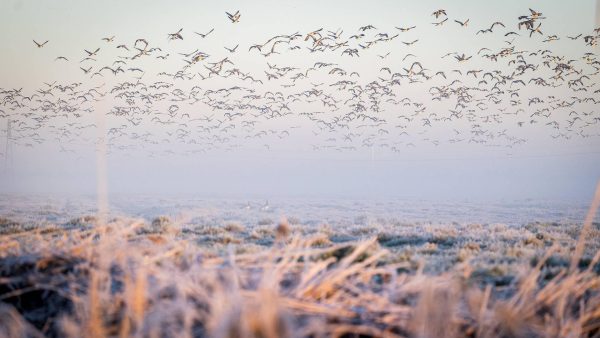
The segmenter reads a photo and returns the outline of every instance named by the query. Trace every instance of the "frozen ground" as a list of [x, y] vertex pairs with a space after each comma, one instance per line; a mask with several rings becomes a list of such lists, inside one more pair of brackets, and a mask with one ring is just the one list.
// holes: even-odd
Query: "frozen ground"
[[[120, 196], [111, 200], [111, 219], [122, 221], [140, 220], [151, 227], [152, 223], [161, 225], [161, 229], [182, 240], [190, 240], [218, 255], [230, 247], [240, 253], [260, 251], [273, 245], [275, 238], [274, 228], [284, 217], [291, 224], [293, 233], [302, 237], [317, 236], [323, 246], [374, 238], [392, 253], [391, 259], [409, 263], [411, 269], [422, 267], [428, 274], [451, 270], [457, 263], [468, 261], [475, 266], [484, 270], [494, 269], [493, 274], [499, 275], [499, 283], [508, 283], [521, 263], [526, 263], [542, 254], [555, 244], [564, 249], [563, 263], [567, 261], [568, 253], [573, 250], [588, 206], [583, 203], [540, 202], [531, 200], [490, 203], [462, 201], [458, 202], [435, 202], [420, 200], [393, 200], [289, 199], [254, 200], [180, 197], [160, 198], [149, 196]], [[41, 196], [1, 198], [0, 203], [0, 215], [5, 220], [0, 232], [7, 234], [34, 229], [75, 229], [94, 225], [95, 199], [88, 197], [49, 199]], [[589, 256], [600, 248], [600, 240], [591, 240], [586, 249]], [[598, 234], [598, 223], [594, 223], [594, 237]]]
[[561, 337], [570, 332], [577, 336], [594, 336], [600, 327], [599, 299], [600, 271], [600, 222], [592, 223], [581, 259], [573, 260], [587, 208], [585, 204], [525, 201], [509, 203], [436, 202], [400, 200], [370, 201], [287, 199], [256, 200], [132, 197], [113, 198], [107, 224], [101, 224], [94, 215], [95, 201], [91, 198], [4, 197], [0, 198], [0, 319], [0, 337], [68, 336], [81, 338], [85, 332], [95, 336], [287, 337], [343, 336], [380, 337]]
[[[499, 202], [455, 201], [433, 201], [414, 199], [378, 200], [296, 198], [278, 199], [240, 199], [177, 197], [170, 198], [147, 196], [119, 196], [111, 199], [111, 215], [116, 216], [138, 217], [149, 220], [162, 215], [174, 218], [199, 218], [214, 221], [215, 225], [232, 220], [239, 221], [250, 226], [264, 218], [293, 217], [300, 219], [303, 224], [312, 225], [324, 223], [331, 224], [367, 224], [389, 222], [445, 224], [454, 223], [504, 224], [512, 226], [518, 226], [534, 222], [557, 222], [561, 223], [582, 222], [590, 203], [527, 200]], [[50, 198], [43, 196], [0, 196], [0, 215], [21, 222], [36, 222], [63, 223], [75, 217], [93, 214], [96, 207], [95, 200], [87, 196], [56, 198]]]

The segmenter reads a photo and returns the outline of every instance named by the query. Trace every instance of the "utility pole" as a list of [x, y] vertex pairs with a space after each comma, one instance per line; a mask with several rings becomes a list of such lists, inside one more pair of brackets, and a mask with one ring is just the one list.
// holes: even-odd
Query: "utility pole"
[[6, 134], [6, 140], [4, 158], [5, 156], [5, 172], [7, 175], [7, 177], [12, 173], [13, 155], [12, 134], [11, 129], [11, 122], [10, 117], [7, 121]]
[[96, 159], [96, 189], [98, 221], [102, 225], [106, 224], [109, 211], [107, 171], [107, 143], [106, 122], [105, 109], [106, 105], [103, 101], [100, 105], [96, 105], [95, 109], [97, 129], [97, 136], [95, 145]]

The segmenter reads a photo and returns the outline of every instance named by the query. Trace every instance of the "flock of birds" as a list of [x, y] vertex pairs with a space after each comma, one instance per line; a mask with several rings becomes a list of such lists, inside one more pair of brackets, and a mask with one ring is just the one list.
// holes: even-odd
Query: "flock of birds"
[[[418, 25], [379, 30], [373, 25], [365, 25], [347, 35], [342, 29], [330, 30], [319, 28], [305, 33], [277, 34], [255, 43], [238, 42], [224, 46], [220, 55], [199, 50], [177, 50], [181, 41], [202, 39], [205, 45], [213, 36], [215, 28], [189, 34], [182, 28], [166, 34], [167, 45], [157, 45], [144, 38], [120, 45], [114, 35], [103, 38], [99, 47], [84, 49], [80, 59], [58, 55], [53, 60], [80, 67], [81, 80], [73, 83], [48, 82], [29, 92], [21, 88], [0, 88], [0, 117], [10, 122], [10, 141], [25, 147], [54, 142], [65, 152], [75, 152], [78, 145], [97, 144], [102, 137], [112, 151], [138, 151], [144, 149], [151, 155], [171, 153], [184, 154], [249, 147], [272, 149], [296, 134], [301, 145], [313, 150], [355, 151], [374, 148], [396, 152], [426, 144], [472, 143], [492, 147], [513, 147], [527, 142], [529, 133], [540, 133], [562, 139], [600, 136], [600, 114], [593, 109], [600, 101], [600, 89], [595, 80], [600, 71], [600, 61], [594, 51], [600, 37], [600, 28], [577, 35], [547, 35], [543, 25], [545, 18], [542, 13], [532, 9], [515, 23], [492, 22], [482, 29], [467, 31], [470, 19], [449, 19], [445, 9], [432, 12], [434, 29], [453, 24], [478, 38], [489, 35], [498, 40], [498, 47], [482, 47], [477, 51], [453, 51], [439, 55], [440, 61], [428, 64], [417, 56], [420, 39], [414, 36], [420, 29]], [[236, 58], [263, 55], [265, 66], [261, 73], [245, 70], [236, 65]], [[561, 39], [580, 44], [583, 55], [569, 56], [558, 53], [578, 48], [551, 49]], [[108, 125], [104, 133], [97, 134], [96, 112], [106, 116]], [[298, 54], [311, 64], [276, 65], [273, 60], [295, 60]], [[154, 67], [176, 63], [176, 68], [151, 73], [144, 65], [150, 62]], [[241, 12], [225, 13], [229, 24], [242, 25]], [[369, 69], [354, 66], [353, 61], [370, 56], [377, 62], [369, 62]], [[34, 48], [44, 49], [53, 42], [33, 39]], [[112, 49], [120, 55], [108, 60], [102, 56], [105, 49]], [[526, 41], [538, 43], [545, 48], [528, 49]]]

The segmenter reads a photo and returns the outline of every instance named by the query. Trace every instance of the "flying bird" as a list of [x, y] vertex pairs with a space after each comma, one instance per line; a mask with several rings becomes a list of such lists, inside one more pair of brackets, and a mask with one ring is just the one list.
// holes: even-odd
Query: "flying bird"
[[48, 40], [47, 40], [43, 43], [39, 43], [34, 40], [33, 41], [38, 48], [41, 48], [45, 46], [48, 42]]
[[228, 12], [226, 12], [226, 14], [233, 24], [234, 23], [239, 22], [241, 15], [238, 9], [234, 14], [232, 14]]
[[232, 48], [225, 47], [223, 47], [231, 53], [235, 53], [236, 50], [239, 46], [239, 44], [237, 45], [236, 46]]
[[415, 28], [416, 28], [416, 26], [413, 26], [409, 27], [394, 27], [397, 29], [401, 31], [402, 32], [406, 32], [411, 30]]
[[193, 32], [203, 38], [205, 38], [211, 33], [214, 31], [214, 28], [210, 29], [207, 33], [202, 34], [204, 33]]
[[173, 33], [169, 33], [168, 35], [168, 39], [171, 40], [175, 40], [180, 39], [178, 40], [183, 40], [181, 33], [183, 29], [184, 28], [180, 28], [177, 32]]
[[100, 49], [101, 48], [97, 48], [95, 51], [91, 52], [87, 50], [84, 49], [84, 50], [88, 55], [88, 57], [96, 56], [97, 54]]
[[443, 9], [439, 9], [435, 11], [432, 14], [433, 17], [434, 15], [436, 19], [443, 15], [443, 16], [447, 16], [446, 11]]
[[462, 22], [458, 20], [454, 20], [455, 22], [459, 24], [463, 27], [467, 27], [469, 22], [469, 19], [465, 20], [467, 21]]
[[439, 22], [437, 22], [431, 23], [436, 26], [440, 26], [444, 24], [447, 20], [448, 22], [448, 18], [445, 18], [445, 19]]

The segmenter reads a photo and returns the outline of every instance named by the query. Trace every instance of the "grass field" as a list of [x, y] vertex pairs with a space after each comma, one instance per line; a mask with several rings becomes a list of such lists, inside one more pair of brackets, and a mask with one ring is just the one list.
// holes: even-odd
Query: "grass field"
[[58, 223], [18, 222], [5, 217], [0, 220], [0, 337], [371, 337], [598, 337], [600, 331], [600, 224], [592, 222], [594, 215], [591, 211], [584, 226], [580, 223], [533, 223], [522, 225], [451, 223], [447, 224], [405, 223], [381, 219], [377, 222], [351, 222], [344, 225], [306, 224], [294, 217], [278, 219], [266, 217], [250, 224], [239, 221], [217, 223], [174, 220], [164, 216], [149, 220], [120, 217], [101, 223], [92, 215]]

